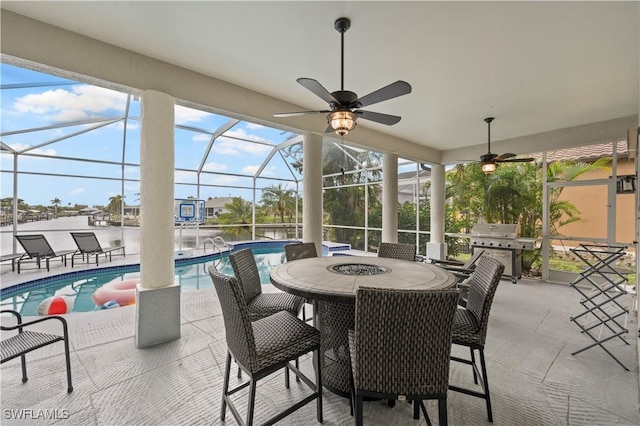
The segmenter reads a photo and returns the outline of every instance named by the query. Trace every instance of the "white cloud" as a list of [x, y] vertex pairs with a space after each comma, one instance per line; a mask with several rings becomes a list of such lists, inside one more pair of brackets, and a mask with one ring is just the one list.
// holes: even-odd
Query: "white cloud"
[[48, 121], [59, 122], [81, 120], [97, 116], [111, 110], [124, 111], [127, 94], [95, 86], [85, 85], [72, 86], [71, 91], [64, 89], [49, 90], [36, 94], [29, 94], [16, 99], [13, 105], [13, 111], [17, 114], [24, 114], [29, 113], [43, 115]]
[[[240, 141], [222, 136], [214, 142], [213, 151], [219, 154], [234, 155], [241, 155], [245, 154], [258, 155], [264, 155], [272, 150], [272, 146], [241, 141]], [[256, 135], [248, 134], [242, 128], [237, 130], [231, 131], [225, 133], [226, 136], [231, 136], [251, 141], [264, 142], [268, 142], [266, 139]]]
[[[29, 153], [34, 154], [44, 155], [51, 156], [57, 156], [57, 153], [55, 149], [49, 148], [38, 148], [28, 151]], [[16, 143], [8, 145], [12, 148], [17, 151], [21, 151], [30, 147], [32, 145], [27, 145], [20, 143]], [[27, 158], [29, 157], [24, 157]]]
[[[260, 166], [257, 165], [255, 166], [250, 165], [243, 168], [241, 172], [253, 175], [257, 172]], [[272, 176], [277, 169], [277, 167], [273, 166], [269, 167], [265, 167], [262, 171], [260, 176]]]
[[77, 188], [69, 192], [69, 194], [75, 196], [80, 195], [85, 193], [85, 188]]
[[252, 175], [256, 173], [260, 166], [255, 166], [249, 165], [251, 166], [246, 166], [240, 171], [243, 173], [251, 174]]
[[[232, 185], [237, 184], [239, 180], [236, 176], [218, 175], [201, 175], [201, 183], [208, 185]], [[230, 188], [229, 190], [234, 190]]]
[[199, 133], [201, 134], [195, 134], [192, 138], [193, 141], [207, 141], [207, 142], [211, 139], [211, 135], [203, 134]]
[[178, 105], [176, 105], [174, 110], [175, 116], [175, 124], [186, 124], [190, 122], [198, 122], [210, 115], [209, 113], [202, 111]]
[[204, 164], [203, 169], [204, 171], [215, 172], [221, 172], [226, 171], [228, 167], [226, 164], [222, 164], [213, 162], [209, 162]]
[[247, 128], [252, 130], [261, 129], [265, 128], [265, 126], [259, 124], [253, 123], [246, 123], [246, 126]]

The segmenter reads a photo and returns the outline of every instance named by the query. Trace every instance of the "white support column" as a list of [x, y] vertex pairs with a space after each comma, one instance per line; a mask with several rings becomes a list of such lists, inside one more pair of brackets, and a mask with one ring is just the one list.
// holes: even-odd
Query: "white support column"
[[431, 167], [431, 192], [430, 205], [431, 209], [430, 228], [430, 240], [427, 244], [426, 252], [428, 258], [432, 258], [442, 260], [446, 259], [447, 253], [447, 248], [444, 235], [445, 229], [445, 169], [444, 165], [434, 164]]
[[382, 242], [396, 243], [398, 239], [398, 158], [397, 154], [387, 153], [383, 153], [383, 189], [382, 212]]
[[322, 252], [322, 238], [323, 234], [322, 229], [323, 206], [322, 179], [322, 135], [308, 133], [303, 136], [303, 242], [314, 242], [319, 256]]
[[140, 244], [141, 278], [136, 293], [136, 348], [144, 348], [180, 338], [180, 289], [174, 278], [174, 220], [173, 213], [174, 185], [174, 99], [170, 95], [148, 89], [142, 93], [140, 166], [141, 180], [140, 185], [141, 221]]

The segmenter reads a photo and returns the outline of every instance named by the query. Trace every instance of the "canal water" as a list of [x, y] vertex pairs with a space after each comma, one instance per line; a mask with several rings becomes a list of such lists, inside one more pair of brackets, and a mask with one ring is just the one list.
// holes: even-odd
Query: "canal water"
[[[70, 234], [75, 231], [88, 231], [95, 232], [98, 239], [103, 247], [125, 245], [127, 253], [134, 254], [140, 253], [140, 227], [97, 227], [88, 225], [88, 216], [76, 216], [74, 217], [61, 217], [49, 220], [29, 222], [18, 224], [18, 232], [22, 234], [29, 233], [44, 234], [54, 251], [73, 250], [77, 248]], [[183, 228], [175, 227], [175, 250], [201, 247], [205, 239], [220, 236], [227, 242], [252, 239], [246, 232], [239, 236], [223, 233], [220, 229], [207, 227], [193, 228]], [[6, 254], [15, 252], [22, 253], [23, 249], [12, 236], [12, 225], [0, 227], [0, 254]], [[284, 239], [292, 237], [282, 229], [260, 229], [259, 233], [269, 238], [276, 239]], [[290, 228], [290, 235], [294, 229]]]

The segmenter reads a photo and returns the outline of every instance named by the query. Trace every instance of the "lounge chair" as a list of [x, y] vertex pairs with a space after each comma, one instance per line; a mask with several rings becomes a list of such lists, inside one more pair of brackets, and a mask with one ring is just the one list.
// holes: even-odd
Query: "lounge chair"
[[31, 235], [16, 235], [15, 237], [26, 252], [17, 260], [17, 272], [20, 273], [21, 269], [21, 263], [31, 260], [36, 262], [37, 268], [41, 268], [41, 261], [44, 259], [46, 263], [47, 272], [50, 270], [50, 259], [60, 258], [66, 267], [67, 263], [67, 256], [75, 251], [73, 250], [67, 250], [55, 252], [51, 247], [43, 234], [33, 234]]
[[15, 271], [15, 261], [20, 258], [21, 258], [23, 254], [15, 253], [11, 253], [13, 254], [1, 255], [0, 260], [0, 262], [11, 261], [12, 272], [13, 271]]
[[112, 259], [112, 253], [115, 251], [121, 250], [124, 257], [125, 255], [125, 246], [109, 247], [102, 248], [94, 232], [70, 232], [78, 248], [75, 253], [71, 256], [72, 268], [74, 265], [74, 260], [76, 256], [81, 256], [83, 261], [86, 255], [87, 264], [89, 262], [90, 256], [95, 256], [96, 262], [96, 266], [99, 266], [99, 255], [104, 254], [106, 260], [108, 255], [110, 262]]

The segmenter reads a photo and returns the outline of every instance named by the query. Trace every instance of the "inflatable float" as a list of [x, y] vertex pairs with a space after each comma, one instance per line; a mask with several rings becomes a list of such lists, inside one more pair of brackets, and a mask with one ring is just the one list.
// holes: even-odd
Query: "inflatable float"
[[74, 299], [70, 297], [62, 296], [51, 296], [43, 300], [38, 306], [37, 311], [38, 315], [42, 316], [53, 315], [65, 314], [69, 313], [73, 310], [74, 304]]
[[136, 287], [139, 282], [139, 279], [129, 279], [131, 280], [117, 281], [113, 281], [106, 284], [96, 290], [93, 294], [93, 300], [96, 305], [100, 306], [104, 306], [110, 302], [115, 302], [120, 306], [134, 304], [135, 302]]

